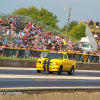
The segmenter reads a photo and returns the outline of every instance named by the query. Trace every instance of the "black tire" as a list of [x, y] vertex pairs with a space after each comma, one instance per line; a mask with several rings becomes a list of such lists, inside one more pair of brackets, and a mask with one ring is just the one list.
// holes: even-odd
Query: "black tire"
[[74, 71], [74, 67], [73, 65], [70, 71], [68, 71], [68, 75], [73, 75]]
[[49, 74], [53, 74], [53, 72], [51, 71], [49, 71]]
[[37, 73], [41, 73], [41, 71], [39, 70], [37, 70]]
[[62, 67], [60, 67], [58, 73], [58, 75], [61, 75], [62, 73]]

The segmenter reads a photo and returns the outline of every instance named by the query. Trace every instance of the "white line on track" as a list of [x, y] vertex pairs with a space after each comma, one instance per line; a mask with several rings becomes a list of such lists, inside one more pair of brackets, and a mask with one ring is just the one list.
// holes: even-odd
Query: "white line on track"
[[[36, 70], [36, 68], [25, 68], [13, 67], [0, 67], [0, 69], [9, 70]], [[96, 70], [80, 70], [76, 69], [75, 72], [91, 72], [100, 73], [100, 71]]]
[[[0, 90], [33, 90], [31, 89], [36, 90], [43, 89], [41, 90], [49, 89], [47, 90], [54, 89], [65, 89], [63, 90], [68, 89], [100, 89], [100, 87], [16, 87], [18, 88], [14, 87], [10, 87], [12, 88], [0, 88]], [[52, 92], [53, 92], [53, 91], [52, 90]]]
[[0, 67], [0, 69], [9, 70], [36, 70], [36, 68], [25, 68], [13, 67]]
[[68, 75], [64, 76], [55, 76], [51, 75], [53, 76], [45, 75], [41, 76], [43, 75], [12, 75], [4, 74], [0, 74], [0, 78], [28, 78], [41, 79], [79, 79], [80, 81], [80, 79], [84, 80], [82, 79], [87, 80], [100, 80], [100, 77], [85, 77], [79, 76], [81, 77], [77, 76], [66, 76]]
[[[59, 76], [49, 75], [51, 76], [47, 75], [14, 75], [8, 74], [10, 75], [6, 74], [0, 74], [0, 78], [31, 78], [40, 79], [38, 78], [43, 79], [79, 79], [92, 80], [100, 80], [100, 77], [91, 77], [77, 76], [72, 75], [74, 76], [67, 76], [69, 75], [63, 76]], [[36, 70], [36, 68], [19, 68], [13, 67], [15, 68], [11, 67], [0, 67], [0, 69], [9, 70]], [[91, 72], [100, 73], [100, 71], [92, 70], [74, 70], [77, 72]]]

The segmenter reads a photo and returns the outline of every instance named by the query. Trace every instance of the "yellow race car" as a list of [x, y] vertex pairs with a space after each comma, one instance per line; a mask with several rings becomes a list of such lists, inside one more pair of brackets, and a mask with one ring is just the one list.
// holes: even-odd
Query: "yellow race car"
[[40, 71], [48, 71], [50, 73], [57, 72], [58, 74], [62, 74], [62, 72], [67, 71], [68, 73], [68, 75], [73, 75], [74, 72], [76, 68], [76, 61], [74, 60], [70, 60], [69, 61], [68, 56], [66, 52], [50, 52], [48, 53], [47, 53], [45, 57], [41, 57], [41, 59], [38, 59], [36, 63], [37, 72], [40, 73], [42, 72]]

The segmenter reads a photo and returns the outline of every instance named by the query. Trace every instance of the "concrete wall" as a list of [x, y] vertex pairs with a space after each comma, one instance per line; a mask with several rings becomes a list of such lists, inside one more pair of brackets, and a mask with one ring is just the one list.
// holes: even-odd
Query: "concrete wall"
[[100, 64], [93, 64], [81, 63], [77, 63], [76, 68], [80, 70], [100, 70]]
[[76, 90], [73, 89], [71, 90], [48, 90], [34, 91], [19, 91], [22, 92], [22, 95], [0, 95], [0, 100], [100, 100], [100, 92], [99, 88], [98, 90], [94, 89], [96, 90], [92, 90], [88, 89], [84, 90], [79, 89], [81, 90], [74, 89]]
[[32, 60], [19, 60], [5, 59], [0, 59], [0, 67], [22, 67], [31, 68], [35, 68], [36, 66], [36, 61]]
[[[32, 60], [18, 60], [4, 59], [0, 59], [0, 67], [21, 67], [32, 68], [36, 68], [36, 61]], [[80, 70], [100, 70], [100, 64], [93, 64], [81, 63], [77, 63], [77, 67], [76, 68]]]

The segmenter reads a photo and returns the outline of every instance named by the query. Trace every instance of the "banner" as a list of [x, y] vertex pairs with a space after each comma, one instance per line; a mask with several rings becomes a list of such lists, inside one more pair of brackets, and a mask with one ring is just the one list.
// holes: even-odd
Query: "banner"
[[25, 57], [30, 57], [30, 50], [25, 50]]
[[88, 58], [88, 56], [84, 55], [83, 56], [83, 61], [86, 62]]

